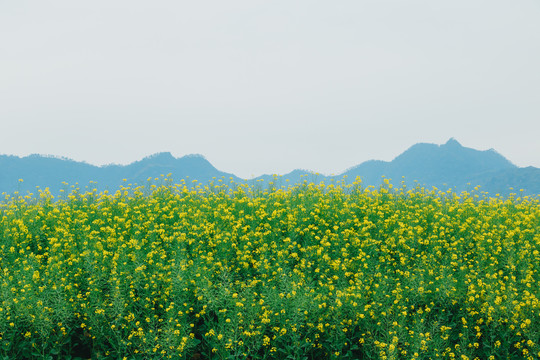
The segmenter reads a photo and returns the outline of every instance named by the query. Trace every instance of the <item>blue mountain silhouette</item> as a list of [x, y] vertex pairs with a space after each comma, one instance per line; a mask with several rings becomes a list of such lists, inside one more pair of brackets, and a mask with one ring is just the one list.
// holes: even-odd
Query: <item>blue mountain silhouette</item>
[[[363, 186], [380, 186], [383, 176], [390, 179], [398, 187], [402, 181], [409, 187], [420, 185], [430, 188], [434, 186], [442, 190], [452, 189], [456, 191], [470, 190], [479, 185], [482, 190], [494, 196], [497, 192], [504, 195], [521, 190], [526, 194], [540, 194], [540, 169], [533, 167], [517, 167], [493, 149], [482, 151], [464, 147], [454, 138], [442, 145], [419, 143], [414, 145], [391, 161], [370, 160], [350, 168], [342, 174], [335, 176], [325, 176], [302, 170], [295, 170], [276, 179], [282, 185], [293, 184], [302, 182], [341, 181], [346, 175], [346, 182], [352, 182], [359, 176], [362, 180]], [[273, 179], [274, 175], [264, 175], [254, 179], [246, 180], [217, 169], [201, 155], [192, 155], [176, 158], [167, 152], [152, 155], [128, 165], [116, 165], [96, 166], [64, 158], [36, 155], [21, 157], [0, 154], [0, 192], [11, 193], [18, 191], [22, 194], [29, 192], [35, 193], [38, 186], [42, 189], [48, 187], [53, 194], [58, 194], [62, 188], [69, 192], [71, 187], [77, 187], [82, 190], [94, 188], [113, 191], [126, 184], [145, 184], [149, 178], [154, 179], [170, 173], [174, 183], [184, 179], [190, 184], [192, 179], [204, 184], [215, 178], [231, 179], [237, 182], [260, 183], [264, 184]]]

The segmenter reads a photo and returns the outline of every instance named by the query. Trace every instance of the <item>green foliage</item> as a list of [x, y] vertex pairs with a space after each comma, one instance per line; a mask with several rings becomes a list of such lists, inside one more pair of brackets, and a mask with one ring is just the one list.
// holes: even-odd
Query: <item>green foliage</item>
[[396, 189], [387, 181], [379, 188], [363, 188], [360, 183], [304, 184], [292, 187], [278, 186], [278, 178], [265, 187], [215, 181], [207, 186], [182, 183], [173, 186], [166, 177], [161, 184], [135, 188], [124, 187], [113, 194], [105, 192], [70, 193], [56, 200], [46, 191], [36, 196], [8, 197], [0, 205], [0, 357], [23, 359], [75, 358], [300, 359], [421, 359], [442, 358], [481, 359], [534, 358], [540, 355], [540, 207], [537, 197], [483, 198], [476, 194]]

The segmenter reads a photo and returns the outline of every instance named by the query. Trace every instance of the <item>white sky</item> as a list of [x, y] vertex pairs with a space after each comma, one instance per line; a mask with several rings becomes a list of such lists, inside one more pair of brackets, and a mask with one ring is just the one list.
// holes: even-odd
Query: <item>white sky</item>
[[540, 0], [351, 0], [329, 1], [307, 0], [244, 0], [150, 1], [132, 0], [52, 1], [0, 0], [0, 154], [27, 155], [33, 153], [58, 155], [98, 165], [110, 163], [126, 164], [162, 150], [178, 156], [200, 152], [219, 169], [245, 178], [266, 173], [285, 173], [298, 167], [335, 175], [368, 159], [390, 160], [417, 142], [443, 143], [453, 136], [465, 146], [481, 149], [494, 148], [518, 166], [540, 165]]

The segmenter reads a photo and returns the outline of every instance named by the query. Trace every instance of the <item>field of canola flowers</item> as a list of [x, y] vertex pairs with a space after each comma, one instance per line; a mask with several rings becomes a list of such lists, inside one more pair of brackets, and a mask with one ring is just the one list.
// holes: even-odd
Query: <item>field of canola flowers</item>
[[13, 359], [87, 358], [138, 359], [503, 359], [540, 358], [540, 206], [538, 198], [512, 196], [508, 199], [433, 190], [395, 188], [387, 181], [379, 188], [362, 188], [361, 183], [305, 184], [294, 187], [243, 185], [217, 180], [209, 185], [176, 183], [162, 177], [162, 183], [134, 188], [125, 186], [115, 194], [73, 191], [55, 199], [46, 190], [28, 196], [6, 196], [0, 207], [0, 358]]

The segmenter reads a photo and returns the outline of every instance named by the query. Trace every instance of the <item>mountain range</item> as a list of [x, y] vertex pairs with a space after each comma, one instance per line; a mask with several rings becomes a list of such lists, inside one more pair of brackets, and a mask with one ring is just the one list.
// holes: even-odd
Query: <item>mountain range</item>
[[[359, 176], [364, 187], [371, 185], [380, 186], [383, 176], [390, 179], [395, 186], [400, 186], [402, 182], [409, 187], [420, 185], [428, 188], [435, 187], [441, 190], [470, 191], [476, 186], [491, 195], [517, 193], [522, 189], [525, 195], [540, 195], [540, 168], [531, 167], [518, 167], [494, 150], [481, 151], [465, 147], [453, 138], [442, 145], [419, 143], [414, 145], [391, 161], [370, 160], [350, 168], [341, 174], [334, 176], [326, 176], [303, 170], [296, 170], [281, 176], [279, 181], [283, 184], [294, 184], [305, 180], [317, 182], [341, 181], [352, 182]], [[174, 183], [184, 179], [197, 181], [204, 184], [215, 178], [232, 179], [236, 182], [256, 183], [258, 180], [269, 181], [274, 175], [265, 175], [249, 180], [241, 179], [233, 174], [220, 171], [201, 155], [188, 155], [178, 159], [166, 152], [152, 155], [127, 165], [114, 165], [96, 166], [63, 158], [39, 155], [21, 157], [9, 155], [0, 155], [0, 192], [11, 193], [17, 191], [21, 194], [36, 192], [36, 186], [44, 190], [47, 186], [54, 195], [59, 194], [61, 189], [69, 191], [72, 185], [84, 190], [93, 189], [115, 191], [122, 185], [131, 184], [146, 184], [148, 177], [153, 179], [170, 173]]]

